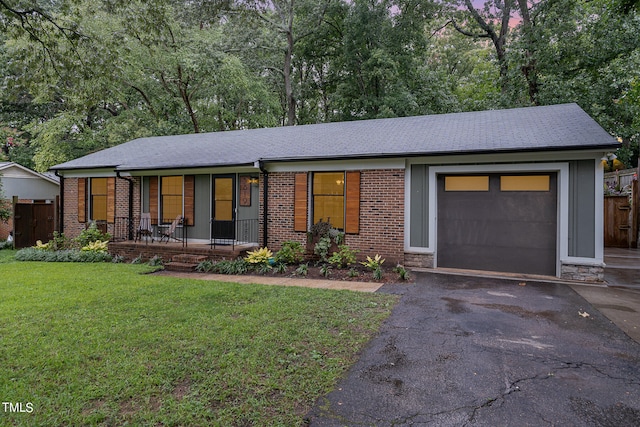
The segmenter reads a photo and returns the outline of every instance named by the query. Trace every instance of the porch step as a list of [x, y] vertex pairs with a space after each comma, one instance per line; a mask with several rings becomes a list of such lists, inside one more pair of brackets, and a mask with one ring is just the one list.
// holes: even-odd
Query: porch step
[[178, 263], [193, 264], [197, 264], [208, 259], [208, 257], [204, 255], [188, 254], [180, 254], [172, 256], [172, 262]]
[[195, 271], [195, 270], [198, 265], [198, 263], [188, 263], [176, 262], [172, 261], [172, 262], [165, 264], [164, 268], [168, 271], [181, 272], [191, 272]]

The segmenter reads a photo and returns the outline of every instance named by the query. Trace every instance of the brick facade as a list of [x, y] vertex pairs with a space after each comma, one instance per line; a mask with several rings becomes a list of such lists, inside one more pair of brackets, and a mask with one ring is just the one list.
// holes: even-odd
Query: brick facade
[[[64, 178], [64, 185], [65, 192], [64, 197], [64, 234], [70, 238], [75, 238], [87, 227], [88, 223], [81, 223], [78, 219], [78, 178]], [[116, 178], [115, 183], [115, 222], [106, 225], [107, 231], [113, 236], [122, 234], [127, 232], [127, 220], [129, 216], [129, 184], [128, 180]], [[133, 191], [133, 213], [134, 217], [139, 217], [141, 202], [140, 196], [141, 181], [140, 177], [126, 178], [134, 180]], [[90, 201], [87, 198], [87, 207]]]
[[[360, 185], [360, 230], [358, 234], [346, 234], [345, 242], [349, 247], [360, 251], [359, 258], [379, 254], [390, 263], [404, 262], [404, 170], [396, 169], [394, 170], [361, 170]], [[268, 238], [268, 247], [275, 251], [281, 247], [281, 243], [287, 240], [294, 240], [306, 245], [307, 233], [294, 231], [294, 203], [295, 173], [290, 172], [269, 173]], [[263, 200], [261, 191], [261, 208]]]

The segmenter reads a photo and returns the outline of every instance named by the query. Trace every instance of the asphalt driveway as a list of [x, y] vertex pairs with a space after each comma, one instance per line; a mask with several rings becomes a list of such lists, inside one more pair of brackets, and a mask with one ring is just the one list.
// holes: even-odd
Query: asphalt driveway
[[416, 272], [416, 284], [385, 286], [378, 291], [402, 295], [401, 300], [377, 336], [368, 346], [336, 390], [320, 399], [307, 418], [311, 426], [566, 426], [640, 426], [640, 346], [569, 287], [563, 284], [522, 282], [491, 278], [479, 278]]

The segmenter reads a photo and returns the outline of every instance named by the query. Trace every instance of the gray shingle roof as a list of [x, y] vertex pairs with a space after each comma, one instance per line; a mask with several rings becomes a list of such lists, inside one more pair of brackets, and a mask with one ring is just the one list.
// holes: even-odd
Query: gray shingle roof
[[141, 138], [52, 167], [57, 170], [107, 167], [124, 171], [136, 170], [248, 165], [260, 160], [268, 162], [277, 161], [316, 159], [393, 157], [493, 152], [508, 152], [554, 150], [614, 149], [617, 142], [575, 103], [549, 106], [370, 120], [210, 133]]

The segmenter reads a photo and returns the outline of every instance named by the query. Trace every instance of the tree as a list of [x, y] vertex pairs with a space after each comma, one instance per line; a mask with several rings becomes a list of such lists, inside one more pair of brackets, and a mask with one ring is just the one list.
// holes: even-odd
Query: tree
[[281, 48], [284, 55], [281, 67], [278, 71], [282, 74], [284, 86], [284, 100], [286, 115], [285, 125], [294, 125], [296, 121], [296, 101], [292, 79], [294, 51], [300, 40], [313, 34], [322, 23], [324, 15], [332, 0], [247, 0], [237, 2], [248, 11], [252, 12], [266, 25], [282, 38]]

